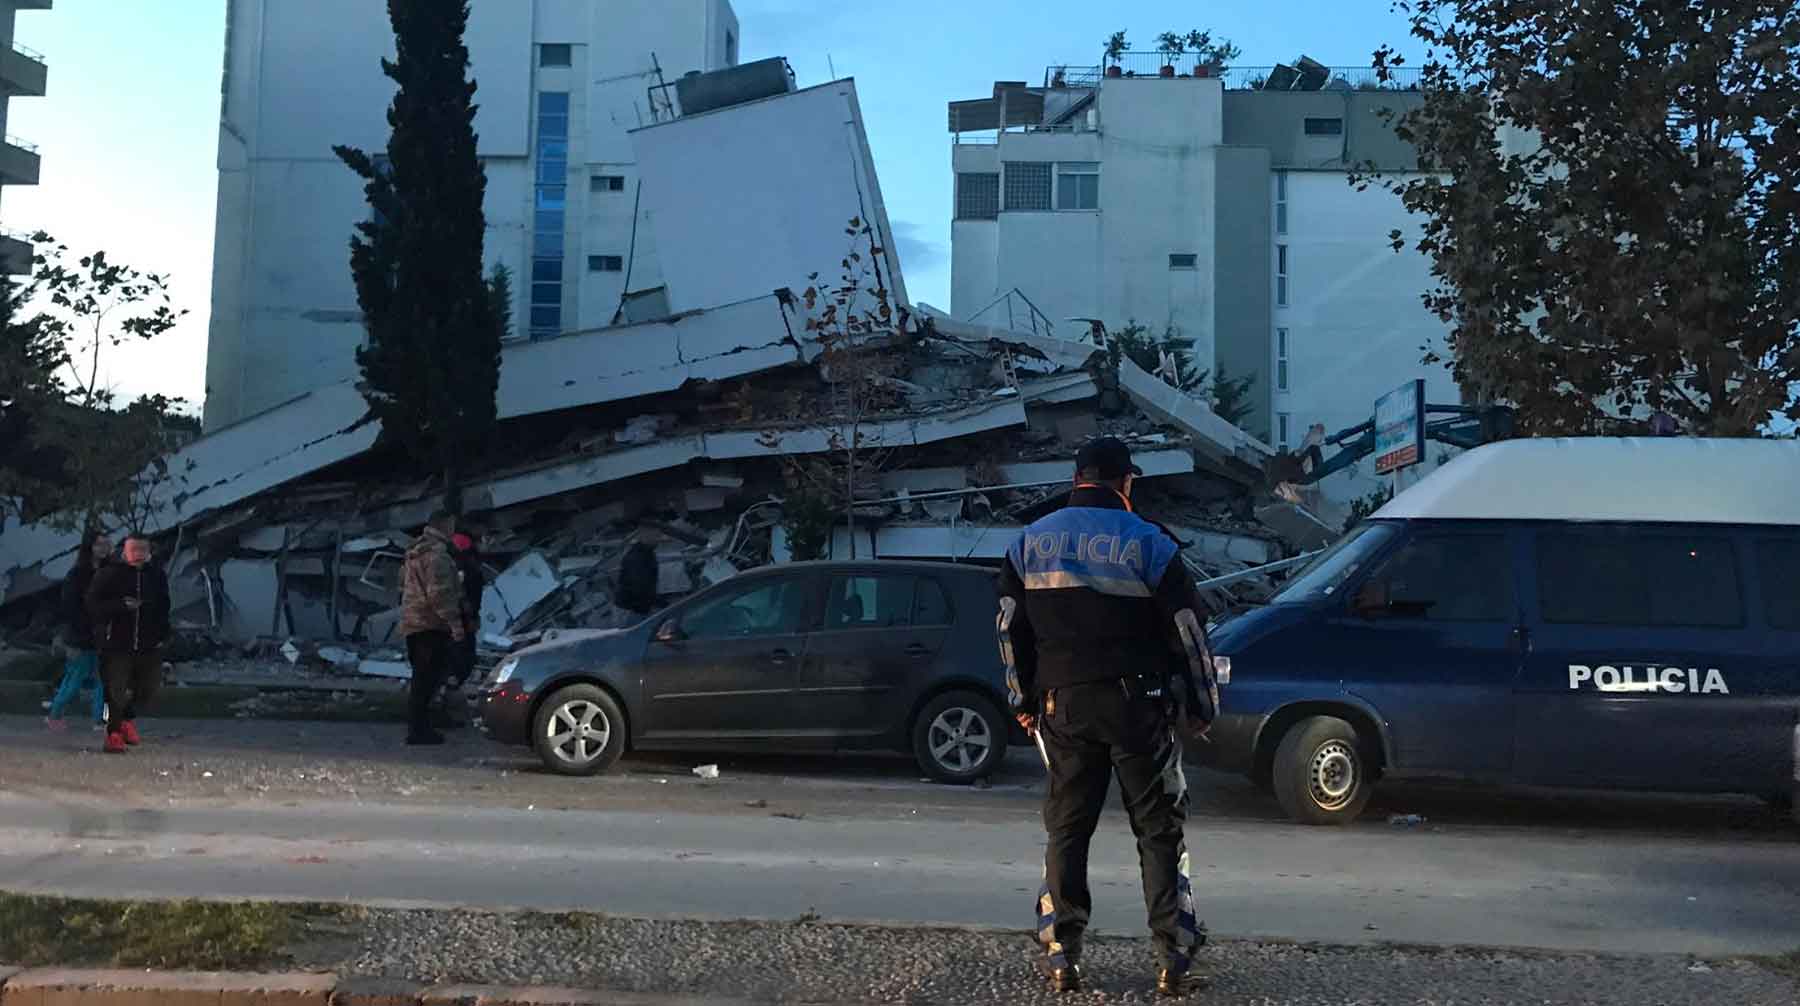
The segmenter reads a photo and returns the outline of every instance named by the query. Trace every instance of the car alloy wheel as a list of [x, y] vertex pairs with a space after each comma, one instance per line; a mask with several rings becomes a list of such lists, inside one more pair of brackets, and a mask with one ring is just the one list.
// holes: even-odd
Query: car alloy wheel
[[996, 740], [984, 719], [974, 710], [961, 706], [945, 709], [932, 722], [928, 730], [928, 744], [932, 756], [946, 771], [959, 775], [971, 772], [987, 758]]
[[572, 767], [584, 767], [596, 761], [606, 749], [612, 735], [612, 724], [605, 711], [596, 703], [583, 698], [575, 698], [561, 703], [546, 720], [545, 734], [548, 748], [557, 759]]

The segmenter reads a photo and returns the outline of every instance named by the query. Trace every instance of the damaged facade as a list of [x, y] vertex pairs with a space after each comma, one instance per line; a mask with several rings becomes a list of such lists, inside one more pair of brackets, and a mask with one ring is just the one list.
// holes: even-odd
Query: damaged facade
[[[1073, 339], [963, 322], [908, 300], [851, 80], [677, 116], [631, 133], [639, 164], [661, 166], [644, 190], [655, 241], [668, 266], [639, 300], [660, 317], [506, 346], [502, 360], [497, 447], [475, 463], [463, 496], [489, 571], [481, 641], [499, 651], [548, 631], [608, 628], [753, 565], [794, 559], [798, 469], [841, 462], [848, 442], [858, 444], [867, 465], [844, 497], [830, 500], [820, 552], [827, 558], [905, 558], [995, 563], [1021, 527], [1067, 493], [1075, 448], [1097, 434], [1125, 439], [1144, 471], [1140, 505], [1183, 539], [1185, 557], [1200, 579], [1236, 574], [1296, 554], [1293, 537], [1255, 517], [1274, 450], [1159, 378], [1108, 352], [1103, 331]], [[410, 539], [440, 500], [439, 484], [397, 485], [353, 385], [331, 384], [199, 439], [174, 456], [150, 517], [171, 577], [177, 625], [185, 634], [240, 646], [262, 640], [308, 640], [325, 661], [375, 674], [405, 673], [396, 648], [400, 563]], [[879, 405], [849, 418], [842, 410], [846, 358], [829, 353], [830, 298], [811, 295], [843, 268], [870, 278], [844, 309], [873, 312], [881, 290], [892, 308], [885, 321], [850, 348], [878, 365]], [[27, 621], [71, 562], [75, 538], [39, 525], [0, 532], [0, 602], [14, 623]], [[1270, 579], [1254, 572], [1206, 593], [1216, 610], [1266, 594]], [[811, 187], [796, 189], [787, 158], [802, 162]]]

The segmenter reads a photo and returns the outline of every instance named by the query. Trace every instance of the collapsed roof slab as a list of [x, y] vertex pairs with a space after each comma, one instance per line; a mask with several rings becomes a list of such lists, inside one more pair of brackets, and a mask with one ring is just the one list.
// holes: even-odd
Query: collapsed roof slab
[[[698, 460], [724, 460], [826, 452], [832, 450], [833, 430], [829, 426], [758, 430], [702, 432], [666, 437], [652, 443], [495, 479], [471, 488], [469, 498], [495, 510], [606, 483], [674, 468]], [[1026, 423], [1023, 406], [1018, 400], [1004, 400], [919, 416], [869, 422], [863, 425], [863, 437], [880, 447], [917, 446]]]
[[1218, 464], [1222, 473], [1245, 484], [1259, 483], [1266, 464], [1277, 453], [1272, 447], [1219, 416], [1205, 403], [1144, 370], [1129, 359], [1121, 359], [1118, 371], [1120, 387], [1137, 406], [1158, 420], [1182, 430], [1194, 438], [1195, 449]]
[[[792, 309], [774, 294], [652, 323], [573, 334], [554, 339], [505, 345], [497, 401], [499, 417], [505, 419], [671, 391], [690, 381], [730, 379], [801, 361], [802, 355]], [[324, 387], [196, 440], [168, 458], [170, 477], [154, 491], [145, 526], [152, 532], [170, 529], [355, 456], [373, 447], [380, 426], [366, 421], [367, 403], [352, 383]], [[0, 533], [0, 605], [48, 588], [63, 576], [72, 563], [79, 536], [39, 523], [25, 526], [9, 523]]]
[[802, 362], [804, 322], [774, 293], [757, 298], [646, 323], [575, 333], [556, 338], [514, 344], [506, 348], [496, 406], [503, 419], [675, 391], [688, 382], [725, 380]]
[[1021, 369], [1044, 371], [1081, 369], [1100, 349], [1096, 345], [957, 320], [928, 304], [918, 304], [914, 309], [920, 316], [930, 321], [935, 332], [940, 336], [958, 342], [983, 345], [998, 343], [1026, 348], [1041, 359], [1043, 365], [1035, 368], [1020, 362]]

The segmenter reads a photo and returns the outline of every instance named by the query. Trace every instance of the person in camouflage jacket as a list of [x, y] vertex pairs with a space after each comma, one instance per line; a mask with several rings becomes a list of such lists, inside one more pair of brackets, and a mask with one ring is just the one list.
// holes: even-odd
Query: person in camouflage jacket
[[456, 520], [447, 512], [437, 513], [407, 552], [402, 574], [402, 606], [399, 630], [405, 639], [412, 676], [409, 694], [409, 721], [408, 744], [442, 744], [445, 738], [430, 726], [431, 698], [449, 675], [456, 650], [467, 634], [459, 572], [451, 551], [451, 536]]

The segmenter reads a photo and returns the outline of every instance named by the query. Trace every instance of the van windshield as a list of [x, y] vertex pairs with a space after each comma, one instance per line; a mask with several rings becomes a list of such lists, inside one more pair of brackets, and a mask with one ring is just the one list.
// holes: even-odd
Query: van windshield
[[1399, 533], [1397, 526], [1383, 523], [1364, 523], [1342, 538], [1300, 571], [1270, 600], [1271, 604], [1301, 604], [1318, 602], [1338, 595], [1345, 583], [1366, 566], [1371, 557]]

